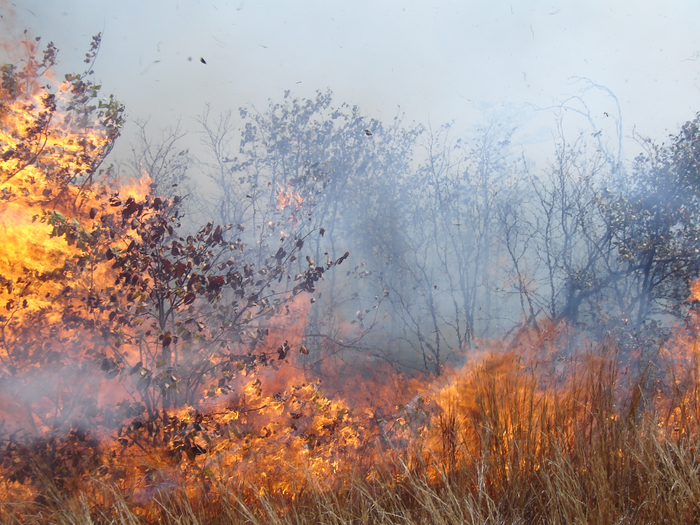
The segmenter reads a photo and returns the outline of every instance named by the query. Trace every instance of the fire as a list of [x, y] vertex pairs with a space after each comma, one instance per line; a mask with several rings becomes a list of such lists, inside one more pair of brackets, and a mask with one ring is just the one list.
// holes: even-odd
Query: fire
[[294, 211], [299, 211], [304, 204], [304, 200], [302, 196], [290, 186], [285, 187], [281, 185], [277, 197], [279, 209], [282, 210], [293, 205], [294, 207]]
[[[561, 325], [542, 323], [508, 341], [480, 342], [487, 349], [438, 379], [410, 378], [368, 357], [341, 368], [325, 356], [311, 356], [306, 331], [312, 293], [326, 270], [342, 263], [348, 254], [321, 267], [307, 257], [308, 267], [293, 280], [285, 265], [298, 261], [303, 239], [284, 233], [287, 242], [261, 268], [245, 262], [246, 246], [225, 236], [227, 228], [210, 224], [186, 238], [177, 233], [178, 213], [173, 203], [151, 196], [148, 177], [115, 190], [99, 186], [95, 173], [115, 137], [109, 122], [73, 118], [49, 91], [32, 86], [2, 99], [0, 118], [0, 223], [4, 237], [0, 250], [0, 415], [2, 500], [27, 500], [32, 492], [50, 494], [47, 478], [68, 495], [92, 486], [101, 502], [108, 500], [94, 484], [130, 494], [137, 513], [149, 516], [157, 498], [174, 490], [177, 482], [190, 495], [224, 498], [230, 487], [238, 487], [246, 504], [271, 493], [293, 503], [310, 490], [339, 490], [349, 481], [398, 487], [418, 478], [421, 490], [457, 479], [467, 489], [491, 496], [521, 477], [541, 489], [543, 474], [559, 461], [580, 472], [605, 471], [607, 480], [637, 461], [626, 448], [651, 436], [665, 444], [697, 440], [700, 400], [700, 365], [695, 324], [679, 330], [661, 349], [662, 360], [633, 375], [613, 345], [578, 355], [563, 353]], [[300, 210], [305, 200], [289, 185], [277, 193], [278, 208]], [[595, 463], [591, 450], [613, 452], [604, 465]], [[700, 300], [700, 280], [692, 286], [693, 299]], [[83, 80], [75, 79], [65, 96]]]
[[[117, 472], [122, 483], [136, 483], [144, 464], [187, 477], [199, 469], [218, 472], [221, 479], [246, 476], [273, 491], [289, 492], [303, 480], [299, 473], [310, 471], [328, 481], [344, 468], [344, 464], [379, 435], [381, 427], [373, 410], [356, 410], [305, 373], [298, 362], [307, 352], [303, 335], [310, 301], [301, 293], [281, 309], [257, 292], [226, 314], [237, 320], [239, 307], [246, 313], [232, 342], [208, 328], [203, 312], [220, 301], [223, 284], [242, 289], [253, 270], [237, 267], [234, 261], [217, 267], [227, 273], [206, 275], [211, 248], [223, 244], [223, 229], [206, 226], [197, 237], [177, 240], [169, 228], [176, 216], [163, 216], [170, 204], [148, 195], [150, 181], [146, 178], [115, 193], [99, 186], [92, 177], [114, 138], [109, 129], [61, 110], [61, 97], [34, 86], [4, 99], [1, 136], [2, 220], [5, 236], [0, 256], [3, 291], [3, 411], [11, 433], [27, 436], [25, 441], [10, 438], [7, 456], [11, 461], [7, 477], [18, 490], [31, 468], [21, 454], [32, 440], [61, 435], [95, 435], [109, 478]], [[300, 209], [304, 199], [290, 187], [279, 191], [280, 208]], [[312, 264], [300, 277], [299, 290], [310, 291], [324, 269]], [[61, 88], [64, 97], [85, 86], [73, 76], [73, 84]], [[75, 446], [96, 450], [92, 442], [79, 437]], [[167, 304], [173, 317], [181, 311], [177, 322], [160, 315]], [[288, 252], [280, 248], [273, 261], [282, 262]], [[262, 324], [255, 320], [276, 312], [276, 316]], [[167, 243], [167, 258], [162, 258], [163, 243]], [[291, 239], [293, 250], [304, 244]], [[256, 354], [245, 350], [251, 344]]]
[[[104, 217], [108, 210], [107, 189], [99, 187], [92, 179], [115, 138], [115, 121], [103, 109], [99, 117], [86, 119], [87, 113], [72, 97], [80, 97], [92, 88], [79, 77], [73, 77], [63, 89], [71, 94], [54, 94], [50, 87], [41, 88], [38, 73], [48, 78], [56, 49], [49, 45], [41, 63], [31, 55], [25, 60], [25, 70], [18, 72], [5, 65], [3, 90], [0, 99], [0, 226], [4, 235], [0, 253], [0, 302], [3, 308], [0, 323], [4, 335], [0, 349], [1, 377], [4, 383], [3, 404], [10, 407], [6, 428], [11, 432], [26, 431], [40, 435], [67, 423], [62, 421], [55, 404], [80, 393], [80, 389], [91, 391], [100, 387], [93, 377], [80, 377], [81, 360], [88, 359], [85, 346], [95, 342], [85, 338], [78, 328], [81, 323], [91, 322], [82, 314], [93, 290], [110, 278], [105, 268], [97, 264], [99, 215]], [[70, 383], [78, 380], [77, 391]], [[26, 48], [33, 53], [35, 45]]]

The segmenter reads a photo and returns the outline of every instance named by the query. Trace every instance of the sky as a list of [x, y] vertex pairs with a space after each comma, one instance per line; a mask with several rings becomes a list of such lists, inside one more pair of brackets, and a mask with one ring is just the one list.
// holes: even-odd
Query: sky
[[[606, 127], [606, 117], [621, 118], [625, 137], [634, 132], [661, 140], [700, 110], [700, 37], [697, 28], [700, 17], [700, 3], [696, 0], [595, 0], [425, 1], [233, 0], [128, 0], [114, 1], [92, 0], [1, 0], [6, 36], [25, 29], [60, 48], [58, 72], [80, 71], [92, 36], [101, 31], [104, 39], [94, 71], [106, 94], [112, 93], [126, 105], [129, 118], [151, 119], [151, 126], [164, 127], [179, 120], [189, 129], [208, 103], [216, 112], [251, 105], [262, 110], [269, 99], [280, 102], [286, 89], [294, 96], [311, 97], [316, 90], [332, 89], [336, 103], [358, 104], [368, 116], [389, 121], [401, 110], [408, 120], [436, 127], [453, 120], [460, 129], [471, 130], [493, 114], [520, 125], [522, 143], [551, 140], [552, 107], [563, 104], [573, 107], [581, 102], [569, 98], [580, 94], [592, 113], [592, 126]], [[593, 84], [606, 88], [582, 91]]]

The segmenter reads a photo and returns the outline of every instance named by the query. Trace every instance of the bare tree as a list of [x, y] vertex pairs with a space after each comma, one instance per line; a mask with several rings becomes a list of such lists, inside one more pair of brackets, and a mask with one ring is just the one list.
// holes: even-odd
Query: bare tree
[[160, 130], [155, 139], [148, 127], [149, 120], [137, 120], [133, 122], [137, 129], [136, 143], [131, 145], [131, 155], [125, 164], [134, 175], [148, 175], [152, 181], [152, 193], [170, 198], [176, 195], [181, 197], [193, 195], [193, 186], [188, 172], [193, 168], [193, 159], [188, 149], [182, 145], [183, 140], [187, 134], [183, 129], [179, 120], [173, 125]]

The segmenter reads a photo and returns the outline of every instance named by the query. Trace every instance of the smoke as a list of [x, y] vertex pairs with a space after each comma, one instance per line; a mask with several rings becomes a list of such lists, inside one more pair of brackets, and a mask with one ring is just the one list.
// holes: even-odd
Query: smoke
[[[498, 377], [499, 393], [510, 396], [509, 381], [522, 381], [532, 396], [543, 383], [578, 365], [572, 354], [586, 342], [615, 340], [624, 359], [641, 352], [657, 352], [671, 322], [694, 320], [687, 302], [688, 285], [700, 271], [700, 206], [695, 195], [700, 118], [687, 123], [668, 145], [641, 141], [642, 155], [628, 160], [622, 147], [622, 114], [613, 91], [587, 80], [576, 94], [539, 111], [486, 110], [467, 133], [451, 122], [434, 128], [411, 121], [401, 112], [386, 120], [336, 97], [330, 89], [305, 97], [286, 91], [263, 106], [248, 105], [219, 113], [206, 104], [196, 121], [152, 134], [142, 122], [130, 156], [119, 168], [147, 174], [131, 188], [116, 184], [97, 169], [122, 127], [121, 106], [113, 99], [99, 99], [90, 72], [71, 77], [58, 107], [49, 90], [34, 104], [23, 103], [12, 81], [27, 75], [30, 95], [40, 69], [26, 62], [20, 74], [6, 67], [3, 86], [4, 118], [2, 216], [6, 233], [0, 289], [3, 299], [0, 393], [3, 422], [0, 437], [7, 445], [3, 459], [15, 480], [38, 475], [22, 451], [35, 446], [59, 458], [48, 468], [69, 465], [81, 474], [83, 450], [106, 473], [122, 460], [135, 477], [149, 455], [185, 474], [216, 466], [241, 476], [261, 471], [275, 489], [286, 490], [307, 466], [323, 480], [332, 479], [352, 455], [374, 461], [373, 443], [398, 454], [433, 431], [449, 436], [449, 409], [474, 414], [477, 389]], [[172, 468], [148, 469], [149, 485], [134, 497], [137, 504], [174, 491], [176, 484], [163, 479]], [[550, 119], [553, 133], [547, 155], [528, 149], [533, 116]], [[617, 384], [617, 355], [604, 358], [606, 384]], [[100, 45], [96, 37], [86, 60], [93, 65]], [[183, 206], [190, 206], [189, 225], [181, 229]], [[215, 66], [217, 56], [206, 56], [197, 66]], [[451, 395], [462, 404], [444, 404]], [[537, 370], [526, 379], [521, 369]]]
[[[349, 269], [332, 273], [321, 285], [322, 296], [311, 308], [307, 332], [320, 354], [342, 355], [355, 353], [438, 374], [448, 365], [456, 365], [481, 339], [506, 336], [521, 326], [537, 327], [566, 320], [571, 328], [596, 337], [628, 330], [641, 334], [648, 323], [669, 323], [686, 311], [681, 305], [696, 264], [687, 246], [676, 253], [683, 266], [666, 267], [652, 255], [651, 265], [673, 286], [644, 287], [645, 278], [630, 257], [643, 257], [642, 237], [655, 234], [645, 226], [628, 222], [633, 209], [657, 207], [630, 191], [642, 170], [658, 185], [653, 151], [646, 166], [625, 158], [622, 146], [622, 117], [615, 95], [607, 88], [582, 79], [582, 89], [553, 107], [537, 109], [538, 120], [548, 117], [554, 130], [548, 155], [532, 158], [522, 142], [528, 122], [519, 113], [485, 113], [482, 125], [462, 134], [450, 123], [435, 130], [404, 120], [401, 115], [389, 122], [366, 115], [360, 107], [336, 101], [333, 92], [318, 92], [314, 98], [293, 98], [288, 92], [263, 108], [241, 107], [237, 120], [229, 110], [217, 118], [207, 109], [196, 128], [203, 138], [189, 174], [195, 180], [208, 180], [215, 190], [198, 194], [219, 222], [241, 225], [241, 236], [252, 246], [278, 234], [262, 210], [280, 196], [299, 194], [309, 215], [299, 224], [300, 232], [317, 231], [312, 247], [316, 261], [333, 260], [348, 252]], [[688, 220], [679, 216], [666, 224], [681, 245], [692, 240], [677, 228]], [[662, 147], [655, 154], [660, 158], [671, 153]], [[689, 141], [678, 135], [678, 144]]]

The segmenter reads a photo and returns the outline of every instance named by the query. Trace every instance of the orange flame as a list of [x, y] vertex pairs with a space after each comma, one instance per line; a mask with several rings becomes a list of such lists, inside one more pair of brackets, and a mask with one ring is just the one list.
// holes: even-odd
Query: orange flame
[[[383, 459], [400, 457], [406, 471], [427, 464], [431, 481], [459, 465], [491, 453], [494, 471], [490, 479], [510, 479], [517, 469], [543, 469], [548, 452], [575, 448], [583, 424], [591, 421], [589, 430], [621, 417], [614, 401], [620, 375], [615, 356], [564, 356], [557, 345], [563, 327], [545, 324], [542, 330], [522, 331], [505, 352], [503, 342], [481, 343], [487, 350], [472, 356], [461, 370], [451, 370], [431, 384], [426, 378], [409, 379], [370, 358], [354, 358], [352, 365], [334, 361], [335, 369], [320, 382], [318, 372], [328, 365], [319, 355], [313, 371], [306, 367], [308, 299], [299, 294], [287, 305], [286, 314], [271, 318], [262, 354], [271, 360], [268, 367], [234, 369], [217, 385], [200, 391], [200, 399], [191, 405], [170, 410], [142, 441], [124, 438], [144, 423], [123, 414], [98, 432], [105, 480], [129, 487], [146, 502], [153, 486], [143, 486], [142, 480], [175, 476], [193, 485], [205, 479], [249, 484], [259, 491], [295, 495], [310, 477], [326, 488], [341, 484], [345, 475], [378, 476], [374, 464]], [[18, 343], [10, 352], [13, 332], [31, 331], [30, 321], [45, 323], [55, 332], [55, 340], [40, 344], [49, 359], [87, 361], [91, 351], [105, 342], [68, 329], [70, 308], [60, 312], [51, 305], [79, 287], [70, 304], [82, 309], [93, 286], [111, 287], [115, 276], [108, 265], [98, 265], [81, 250], [80, 236], [91, 236], [98, 212], [107, 214], [106, 190], [69, 183], [90, 173], [109, 140], [99, 127], [78, 128], [58, 113], [35, 134], [42, 109], [48, 102], [45, 93], [34, 93], [7, 106], [0, 120], [0, 228], [4, 236], [0, 249], [0, 307], [4, 308], [0, 344], [0, 377], [14, 379], [23, 353]], [[676, 337], [661, 350], [671, 379], [667, 394], [653, 400], [656, 409], [667, 416], [659, 420], [659, 432], [671, 437], [688, 436], [700, 419], [699, 354], [695, 327], [677, 331]], [[22, 403], [0, 391], [0, 409], [7, 420], [35, 426], [39, 433], [51, 430], [48, 414], [58, 411], [56, 399], [39, 398], [36, 418], [23, 416]], [[142, 373], [136, 369], [132, 382], [108, 383], [102, 376], [86, 387], [98, 410], [131, 398]], [[277, 197], [280, 209], [301, 209], [305, 200], [291, 187], [280, 187]], [[202, 362], [202, 376], [219, 367], [236, 342], [223, 340], [221, 352]], [[119, 189], [123, 197], [143, 198], [150, 191], [149, 177]], [[147, 349], [126, 338], [117, 350], [133, 363]], [[31, 133], [38, 137], [30, 161], [16, 152]], [[37, 386], [49, 376], [36, 363], [25, 366]], [[693, 284], [691, 299], [700, 300], [700, 280]], [[54, 234], [61, 227], [72, 228], [72, 237]], [[26, 497], [19, 480], [6, 483]], [[91, 269], [72, 281], [79, 264]], [[70, 378], [53, 380], [62, 389]], [[94, 318], [105, 314], [94, 307]]]
[[291, 187], [285, 187], [281, 186], [277, 196], [277, 199], [280, 210], [284, 210], [284, 209], [293, 205], [294, 207], [294, 211], [298, 211], [304, 205], [304, 200], [300, 194]]

